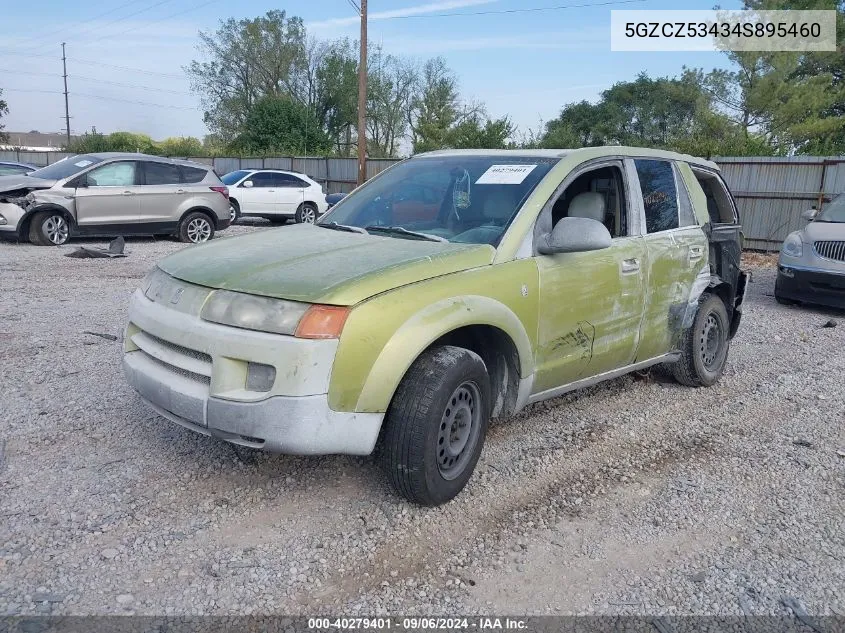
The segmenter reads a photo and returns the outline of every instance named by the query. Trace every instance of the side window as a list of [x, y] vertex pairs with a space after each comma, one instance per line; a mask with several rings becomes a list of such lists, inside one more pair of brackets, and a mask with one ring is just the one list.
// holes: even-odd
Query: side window
[[647, 233], [654, 233], [679, 228], [679, 218], [678, 199], [673, 168], [669, 161], [637, 159], [635, 163], [643, 198], [646, 220]]
[[279, 185], [277, 185], [281, 187], [296, 188], [304, 188], [308, 186], [306, 182], [299, 178], [295, 176], [288, 174], [277, 174]]
[[248, 180], [252, 181], [254, 187], [259, 188], [269, 188], [278, 186], [277, 183], [276, 174], [265, 172], [260, 172], [254, 174], [247, 179]]
[[150, 162], [144, 162], [145, 174], [145, 185], [158, 185], [177, 184], [181, 182], [181, 171], [179, 166], [170, 163]]
[[186, 183], [197, 183], [203, 181], [208, 170], [185, 166], [181, 166], [182, 181]]
[[602, 222], [614, 238], [628, 236], [627, 220], [626, 195], [622, 170], [617, 166], [606, 166], [584, 172], [577, 176], [566, 188], [554, 204], [552, 211], [552, 227], [563, 217], [585, 217]]
[[97, 168], [87, 173], [86, 178], [88, 186], [132, 186], [136, 184], [136, 162], [115, 162]]

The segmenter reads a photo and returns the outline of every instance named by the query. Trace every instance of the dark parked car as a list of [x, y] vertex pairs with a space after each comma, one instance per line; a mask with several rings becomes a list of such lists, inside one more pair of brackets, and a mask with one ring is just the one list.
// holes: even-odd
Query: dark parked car
[[38, 169], [37, 166], [25, 163], [4, 161], [0, 161], [0, 176], [19, 175], [23, 175], [28, 174]]

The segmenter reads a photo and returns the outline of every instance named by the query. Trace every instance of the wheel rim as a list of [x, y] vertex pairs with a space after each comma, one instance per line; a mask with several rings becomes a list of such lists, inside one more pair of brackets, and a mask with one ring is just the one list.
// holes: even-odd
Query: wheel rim
[[207, 219], [200, 218], [194, 218], [188, 223], [187, 232], [190, 242], [199, 243], [207, 241], [211, 234], [211, 226]]
[[717, 363], [719, 358], [722, 345], [722, 325], [715, 313], [708, 314], [701, 331], [699, 339], [699, 350], [704, 367], [711, 371]]
[[439, 472], [444, 479], [450, 480], [456, 478], [464, 471], [474, 452], [481, 423], [481, 398], [477, 386], [469, 381], [458, 386], [450, 397], [440, 422], [437, 441], [437, 461]]
[[59, 215], [55, 215], [47, 218], [42, 225], [46, 235], [51, 242], [56, 245], [61, 245], [68, 239], [69, 231], [68, 225], [65, 219]]
[[312, 207], [308, 206], [304, 206], [301, 212], [301, 218], [303, 223], [307, 223], [314, 224], [316, 220], [316, 212]]
[[235, 221], [237, 217], [237, 213], [235, 208], [233, 204], [230, 204], [230, 222], [234, 222]]

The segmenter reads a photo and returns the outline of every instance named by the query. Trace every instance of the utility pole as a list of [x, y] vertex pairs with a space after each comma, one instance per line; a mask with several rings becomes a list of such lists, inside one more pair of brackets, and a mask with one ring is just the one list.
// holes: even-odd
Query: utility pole
[[64, 94], [65, 106], [66, 133], [67, 145], [69, 148], [71, 141], [70, 119], [69, 112], [68, 92], [67, 81], [66, 55], [65, 53], [65, 44], [63, 41], [62, 45], [63, 57], [62, 56], [63, 66]]
[[366, 178], [366, 115], [367, 93], [367, 0], [360, 0], [360, 50], [358, 80], [358, 173], [357, 182], [359, 186], [365, 182]]

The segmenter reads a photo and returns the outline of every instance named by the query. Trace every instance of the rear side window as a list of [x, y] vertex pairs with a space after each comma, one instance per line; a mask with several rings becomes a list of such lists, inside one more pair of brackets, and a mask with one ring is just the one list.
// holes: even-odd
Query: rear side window
[[287, 174], [276, 174], [278, 181], [278, 186], [296, 188], [306, 187], [309, 185], [305, 181], [295, 176]]
[[179, 166], [171, 163], [148, 162], [144, 163], [146, 177], [145, 184], [150, 185], [158, 185], [177, 184], [181, 182], [181, 172]]
[[184, 183], [196, 183], [200, 182], [205, 178], [207, 171], [203, 169], [185, 166], [182, 166], [181, 169]]
[[654, 233], [679, 228], [679, 219], [678, 198], [672, 165], [668, 161], [636, 159], [635, 163], [643, 198], [646, 219], [647, 233]]

